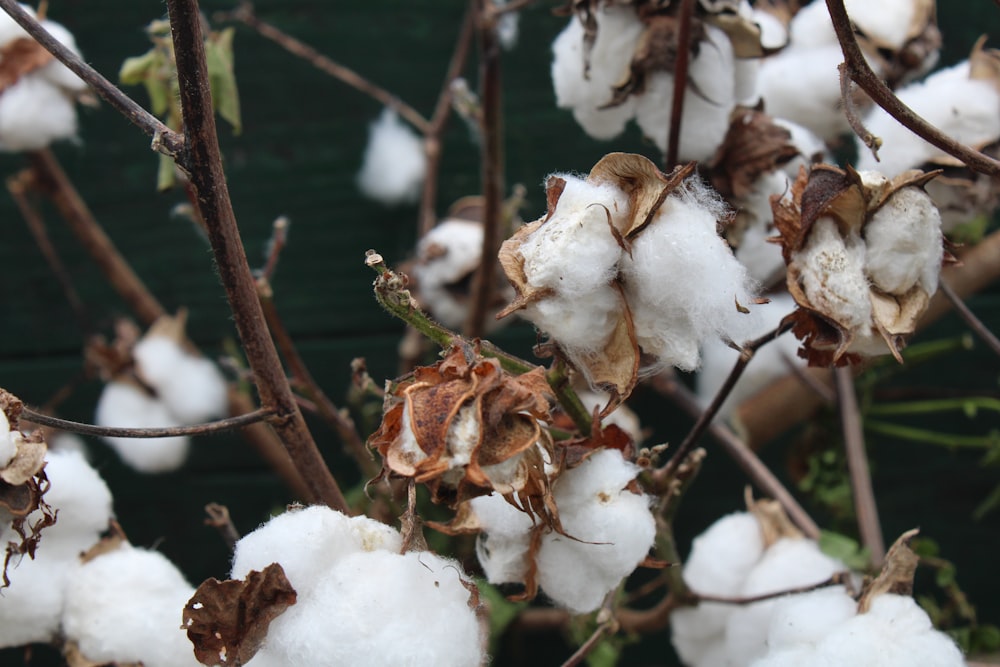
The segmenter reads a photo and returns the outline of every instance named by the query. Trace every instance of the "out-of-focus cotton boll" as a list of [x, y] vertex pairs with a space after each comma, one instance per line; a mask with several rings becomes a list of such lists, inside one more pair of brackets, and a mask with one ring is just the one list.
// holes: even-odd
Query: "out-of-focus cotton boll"
[[[719, 411], [717, 419], [727, 419], [733, 410], [745, 400], [755, 395], [770, 383], [788, 373], [788, 361], [804, 366], [805, 361], [797, 356], [798, 340], [789, 332], [757, 350]], [[696, 380], [696, 389], [699, 402], [705, 406], [709, 404], [732, 370], [740, 354], [721, 341], [709, 339], [702, 348], [702, 365]], [[762, 305], [758, 308], [760, 315], [760, 330], [754, 333], [754, 338], [777, 328], [783, 318], [793, 312], [797, 308], [793, 298], [786, 293], [770, 296], [770, 303]]]
[[813, 591], [780, 599], [774, 607], [767, 634], [767, 644], [770, 651], [809, 648], [813, 648], [829, 634], [833, 628], [854, 616], [857, 611], [857, 603], [844, 588], [837, 586]]
[[[427, 552], [392, 553], [379, 550], [347, 554], [330, 561], [313, 587], [299, 590], [298, 602], [271, 623], [266, 640], [259, 654], [262, 664], [280, 664], [286, 667], [311, 667], [315, 665], [365, 665], [393, 667], [400, 665], [433, 665], [467, 667], [479, 665], [483, 658], [479, 623], [475, 613], [469, 606], [470, 595], [459, 569], [455, 563]], [[247, 665], [257, 667], [256, 657]]]
[[89, 460], [89, 450], [85, 441], [78, 435], [68, 432], [58, 432], [47, 441], [48, 449], [51, 452], [60, 452], [75, 451], [81, 454], [84, 458]]
[[572, 108], [576, 120], [591, 137], [604, 140], [613, 138], [622, 132], [626, 124], [634, 115], [635, 100], [631, 97], [619, 106], [603, 109], [599, 108], [611, 101], [613, 87], [618, 84], [626, 73], [644, 26], [630, 7], [602, 6], [594, 14], [597, 24], [597, 35], [590, 54], [590, 69], [585, 77], [584, 48], [584, 30], [581, 22], [574, 17], [553, 43], [553, 61], [551, 71], [558, 108]]
[[382, 550], [397, 551], [401, 548], [401, 539], [397, 531], [390, 527], [366, 517], [348, 517], [325, 506], [311, 506], [306, 508], [287, 511], [275, 517], [241, 539], [235, 547], [232, 571], [232, 578], [243, 578], [252, 570], [261, 571], [273, 562], [280, 562], [290, 582], [297, 591], [304, 591], [313, 585], [329, 563], [348, 553]]
[[837, 43], [816, 48], [791, 46], [762, 62], [758, 75], [758, 86], [765, 110], [771, 116], [790, 120], [807, 128], [825, 140], [831, 140], [850, 129], [842, 111], [839, 107], [840, 89], [838, 66], [843, 60], [842, 51]]
[[[908, 85], [895, 93], [901, 102], [958, 142], [977, 147], [1000, 139], [1000, 93], [992, 81], [970, 78], [970, 62], [965, 61], [952, 67], [935, 73], [924, 81]], [[876, 161], [869, 150], [859, 145], [858, 168], [862, 170], [877, 169], [890, 178], [906, 170], [920, 166], [941, 154], [941, 150], [919, 138], [876, 105], [864, 118], [864, 125], [873, 134], [881, 138], [883, 143], [879, 155], [880, 161]]]
[[416, 201], [426, 175], [426, 157], [420, 137], [408, 126], [400, 120], [396, 111], [387, 107], [370, 127], [368, 143], [357, 183], [363, 194], [386, 205], [394, 205]]
[[[847, 569], [842, 563], [822, 553], [815, 541], [799, 538], [781, 538], [767, 549], [762, 558], [747, 576], [740, 593], [743, 598], [772, 593], [821, 582], [836, 573]], [[730, 659], [745, 664], [767, 653], [767, 634], [778, 599], [771, 599], [735, 608], [727, 620], [725, 640]]]
[[26, 75], [0, 95], [0, 149], [11, 152], [35, 150], [43, 148], [56, 140], [70, 138], [76, 135], [77, 119], [73, 102], [58, 88], [36, 76]]
[[[503, 49], [509, 51], [515, 48], [517, 44], [519, 33], [519, 26], [520, 12], [516, 11], [506, 11], [498, 18], [496, 26], [497, 37]], [[497, 0], [496, 5], [499, 9], [507, 5], [507, 0]]]
[[137, 374], [148, 384], [156, 390], [157, 395], [174, 417], [182, 424], [194, 424], [225, 415], [227, 411], [227, 384], [216, 365], [206, 358], [189, 354], [170, 336], [151, 335], [143, 338], [133, 348]]
[[5, 413], [0, 409], [0, 468], [5, 467], [17, 453], [17, 446], [10, 430], [10, 425]]
[[[146, 428], [173, 427], [181, 425], [163, 403], [134, 385], [122, 382], [112, 381], [105, 385], [97, 404], [95, 420], [98, 425], [111, 427]], [[138, 471], [146, 473], [158, 473], [176, 470], [185, 460], [191, 443], [187, 436], [178, 436], [163, 438], [127, 438], [106, 436], [101, 438], [115, 450], [124, 462]]]
[[911, 25], [917, 18], [917, 4], [923, 4], [910, 0], [882, 0], [878, 2], [871, 2], [867, 0], [845, 0], [845, 7], [852, 21], [867, 37], [890, 46], [895, 49], [901, 48], [907, 40]]
[[[26, 556], [12, 558], [6, 570], [11, 585], [4, 589], [0, 598], [0, 648], [8, 648], [33, 643], [46, 643], [55, 639], [59, 631], [65, 599], [65, 589], [69, 581], [76, 577], [79, 564], [76, 552], [69, 553], [63, 548], [52, 549], [50, 544], [45, 544], [47, 537], [43, 531], [42, 543], [33, 559]], [[5, 543], [16, 536], [8, 529], [9, 534], [1, 533]]]
[[[623, 259], [622, 273], [625, 280], [627, 298], [632, 309], [637, 339], [643, 350], [657, 356], [661, 364], [674, 365], [683, 370], [695, 370], [700, 363], [699, 346], [707, 338], [720, 336], [739, 342], [747, 340], [754, 329], [756, 316], [739, 312], [736, 303], [747, 306], [753, 302], [755, 288], [745, 268], [737, 262], [728, 245], [716, 232], [718, 213], [725, 205], [699, 180], [690, 178], [676, 196], [668, 197], [658, 211], [653, 222], [633, 241], [631, 259]], [[664, 279], [668, 276], [684, 276], [684, 284], [665, 288]]]
[[[54, 59], [38, 70], [38, 75], [42, 77], [54, 85], [70, 91], [79, 93], [87, 89], [87, 84], [60, 61]], [[47, 20], [42, 22], [42, 26], [59, 42], [75, 54], [80, 55], [74, 36], [62, 24]]]
[[918, 284], [929, 294], [933, 294], [937, 288], [943, 253], [941, 238], [941, 216], [928, 195], [918, 188], [904, 188], [895, 193], [871, 218], [863, 230], [867, 249], [866, 266], [869, 277], [874, 285], [888, 293], [902, 295]]
[[[691, 552], [684, 565], [683, 577], [686, 583], [699, 593], [723, 596], [737, 596], [747, 575], [763, 554], [765, 546], [760, 525], [756, 517], [746, 511], [727, 515], [718, 520], [693, 541]], [[724, 656], [724, 630], [733, 606], [706, 602], [692, 608], [679, 608], [671, 614], [672, 642], [682, 660], [689, 665], [703, 665], [715, 662], [708, 655], [713, 652]]]
[[618, 450], [603, 450], [596, 453], [579, 466], [564, 473], [556, 482], [553, 492], [563, 528], [575, 540], [553, 532], [544, 537], [537, 557], [538, 581], [543, 591], [556, 602], [575, 613], [587, 613], [599, 607], [606, 595], [646, 557], [655, 537], [655, 520], [649, 508], [650, 498], [623, 489], [639, 473], [639, 468], [623, 458]]
[[[700, 44], [698, 55], [691, 61], [688, 74], [690, 82], [686, 89], [681, 122], [682, 131], [678, 151], [679, 161], [706, 160], [712, 156], [725, 136], [729, 125], [730, 114], [735, 104], [735, 61], [731, 42], [724, 32], [712, 26], [706, 26], [706, 39]], [[650, 77], [647, 91], [638, 97], [636, 103], [636, 120], [645, 135], [651, 139], [661, 151], [666, 152], [673, 96], [674, 78], [672, 73], [660, 72]]]
[[198, 667], [191, 645], [181, 625], [182, 610], [194, 592], [181, 573], [160, 553], [124, 545], [117, 550], [101, 555], [82, 565], [68, 585], [63, 625], [66, 638], [76, 643], [85, 658], [98, 662], [142, 663], [148, 667]]
[[[24, 29], [18, 24], [14, 20], [8, 13], [4, 12], [0, 16], [0, 47], [4, 46], [17, 39], [32, 39]], [[31, 17], [37, 19], [37, 15], [34, 9], [27, 5], [19, 3], [21, 8]]]
[[470, 502], [482, 530], [477, 539], [476, 551], [479, 562], [490, 583], [495, 584], [519, 582], [523, 581], [527, 568], [526, 556], [529, 548], [530, 534], [533, 524], [530, 516], [507, 502], [501, 495], [495, 493], [490, 495], [473, 498]]

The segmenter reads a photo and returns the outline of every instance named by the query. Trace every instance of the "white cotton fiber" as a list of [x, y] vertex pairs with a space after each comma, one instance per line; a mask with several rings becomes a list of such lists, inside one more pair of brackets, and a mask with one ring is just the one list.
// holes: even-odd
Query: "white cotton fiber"
[[214, 363], [203, 357], [190, 354], [174, 339], [168, 336], [150, 335], [140, 340], [133, 348], [132, 353], [136, 363], [136, 371], [140, 378], [155, 390], [159, 398], [177, 421], [183, 424], [195, 424], [226, 415], [228, 402], [228, 389], [225, 379]]
[[806, 47], [818, 47], [838, 44], [835, 31], [831, 22], [826, 4], [823, 0], [813, 0], [794, 15], [789, 27], [790, 38], [794, 44]]
[[455, 219], [446, 219], [430, 230], [417, 244], [417, 259], [413, 269], [421, 304], [439, 322], [449, 328], [460, 329], [468, 319], [469, 303], [458, 300], [449, 289], [454, 285], [467, 277], [480, 266], [483, 240], [483, 225], [478, 222]]
[[[668, 196], [652, 222], [633, 242], [631, 258], [623, 258], [622, 269], [639, 343], [645, 352], [656, 355], [663, 364], [674, 365], [683, 370], [693, 370], [699, 366], [699, 346], [708, 337], [725, 337], [738, 342], [746, 341], [754, 327], [755, 317], [738, 311], [737, 302], [747, 309], [753, 304], [754, 287], [745, 268], [735, 259], [728, 245], [716, 232], [720, 201], [698, 181], [689, 179], [679, 193]], [[683, 282], [669, 282], [672, 277], [683, 277]]]
[[[509, 51], [515, 48], [517, 44], [519, 33], [519, 27], [520, 11], [506, 11], [497, 19], [496, 26], [497, 37], [503, 49]], [[503, 7], [507, 4], [507, 0], [497, 0], [495, 5], [499, 8]]]
[[597, 35], [591, 51], [589, 76], [585, 77], [584, 66], [584, 30], [581, 22], [574, 17], [552, 44], [553, 60], [551, 71], [558, 108], [572, 108], [574, 117], [589, 135], [597, 139], [611, 139], [621, 133], [634, 112], [635, 99], [631, 97], [620, 106], [604, 109], [599, 109], [611, 100], [613, 87], [625, 78], [634, 51], [644, 27], [632, 9], [627, 7], [602, 6], [594, 14], [597, 24]]
[[[0, 591], [0, 648], [8, 648], [33, 643], [49, 643], [58, 636], [65, 599], [65, 589], [69, 581], [75, 577], [79, 564], [76, 552], [70, 553], [63, 549], [52, 550], [51, 545], [45, 545], [46, 538], [43, 532], [43, 545], [39, 547], [34, 560], [26, 556], [12, 558], [7, 570], [10, 586]], [[5, 544], [9, 541], [20, 541], [10, 528], [5, 532], [0, 532]]]
[[479, 562], [490, 583], [494, 584], [522, 582], [526, 573], [527, 567], [526, 555], [529, 547], [530, 535], [533, 523], [529, 515], [508, 503], [501, 495], [494, 493], [487, 496], [481, 496], [471, 500], [471, 507], [477, 518], [483, 531], [477, 536], [476, 551]]
[[929, 294], [936, 292], [943, 252], [940, 214], [927, 194], [916, 187], [908, 187], [897, 191], [871, 218], [863, 230], [867, 248], [866, 265], [868, 276], [876, 287], [891, 294], [902, 295], [918, 284]]
[[77, 119], [73, 103], [60, 89], [38, 76], [28, 75], [22, 77], [0, 95], [0, 149], [13, 152], [20, 151], [38, 150], [57, 140], [70, 138], [76, 135]]
[[917, 4], [924, 4], [918, 0], [881, 0], [875, 3], [868, 0], [845, 0], [845, 7], [851, 20], [863, 34], [893, 49], [900, 49], [905, 45], [910, 29], [916, 18]]
[[10, 425], [5, 413], [0, 409], [0, 468], [4, 468], [17, 453], [17, 446], [10, 430]]
[[[164, 403], [134, 385], [113, 380], [104, 386], [96, 410], [95, 421], [98, 425], [131, 428], [150, 428], [181, 426], [180, 421], [173, 416]], [[140, 472], [149, 473], [169, 472], [180, 467], [186, 459], [190, 444], [188, 436], [176, 436], [164, 438], [126, 438], [109, 436], [101, 438], [115, 450], [125, 463]]]
[[198, 667], [191, 645], [181, 625], [182, 610], [194, 592], [181, 573], [160, 553], [124, 545], [115, 551], [99, 556], [81, 566], [68, 585], [63, 625], [67, 639], [76, 642], [85, 658], [98, 662], [142, 663], [147, 667]]
[[813, 648], [830, 633], [831, 629], [855, 615], [857, 610], [857, 603], [841, 585], [817, 590], [802, 594], [780, 598], [774, 607], [767, 633], [767, 644], [770, 651], [793, 649]]
[[44, 498], [45, 502], [58, 511], [56, 524], [45, 529], [38, 550], [43, 551], [52, 543], [57, 541], [69, 545], [71, 550], [77, 552], [84, 551], [97, 542], [100, 534], [108, 528], [109, 521], [113, 517], [111, 493], [107, 485], [94, 468], [87, 462], [82, 453], [76, 450], [55, 451], [51, 450], [46, 454], [45, 472], [51, 485]]
[[[10, 15], [5, 12], [0, 12], [0, 47], [6, 46], [11, 42], [17, 39], [31, 39], [27, 32], [18, 24], [14, 20]], [[37, 14], [33, 8], [19, 2], [19, 6], [33, 18], [37, 19]]]
[[846, 239], [841, 234], [834, 219], [830, 217], [822, 217], [815, 222], [803, 247], [792, 255], [792, 259], [801, 269], [801, 282], [806, 295], [815, 307], [849, 329], [869, 324], [871, 320], [871, 308], [868, 279], [865, 274], [866, 248], [861, 238], [853, 234]]
[[849, 130], [849, 126], [840, 107], [840, 85], [838, 67], [843, 60], [842, 51], [837, 43], [815, 48], [792, 46], [762, 61], [758, 76], [759, 93], [764, 102], [764, 110], [771, 116], [790, 120], [807, 128], [823, 139], [829, 141]]
[[363, 163], [357, 181], [363, 194], [386, 205], [394, 205], [416, 201], [426, 175], [426, 157], [421, 138], [408, 126], [400, 120], [396, 111], [386, 107], [377, 120], [370, 125], [369, 140], [364, 154]]
[[299, 590], [298, 601], [272, 622], [259, 656], [248, 663], [252, 667], [262, 664], [279, 664], [285, 667], [313, 667], [317, 665], [366, 665], [387, 667], [428, 665], [475, 667], [483, 660], [480, 626], [475, 611], [469, 606], [470, 593], [457, 564], [427, 552], [411, 552], [400, 554], [379, 550], [346, 554], [328, 561], [324, 572], [311, 587]]
[[[1000, 92], [991, 81], [969, 79], [969, 62], [965, 61], [957, 65], [937, 72], [922, 82], [910, 84], [896, 92], [900, 101], [956, 141], [976, 147], [981, 147], [1000, 138]], [[887, 176], [892, 177], [908, 169], [919, 167], [942, 153], [939, 149], [919, 138], [876, 105], [864, 118], [864, 126], [883, 141], [878, 163], [867, 149], [859, 148], [858, 168], [862, 170], [877, 169]]]
[[242, 538], [236, 545], [231, 576], [235, 578], [243, 578], [252, 570], [260, 571], [273, 562], [281, 563], [289, 580], [297, 590], [305, 590], [311, 587], [329, 564], [348, 553], [382, 550], [398, 551], [402, 545], [399, 533], [390, 527], [366, 517], [348, 517], [325, 506], [312, 506], [282, 513]]
[[[55, 86], [78, 93], [86, 90], [87, 84], [60, 61], [54, 59], [37, 71], [38, 75]], [[74, 36], [62, 25], [53, 21], [45, 20], [41, 24], [54, 38], [76, 55], [80, 55]]]
[[635, 494], [623, 488], [639, 473], [639, 468], [623, 458], [618, 450], [603, 450], [594, 454], [579, 466], [564, 473], [556, 482], [553, 490], [563, 528], [570, 537], [553, 532], [545, 535], [537, 557], [538, 581], [543, 591], [554, 601], [574, 613], [587, 613], [598, 608], [608, 593], [636, 568], [648, 553], [656, 534], [655, 520], [649, 508], [650, 500], [647, 496]]

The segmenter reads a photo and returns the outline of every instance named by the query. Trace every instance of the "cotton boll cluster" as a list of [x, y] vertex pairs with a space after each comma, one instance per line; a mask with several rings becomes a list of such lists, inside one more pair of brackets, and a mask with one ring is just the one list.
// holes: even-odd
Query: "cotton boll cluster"
[[[796, 355], [799, 342], [795, 337], [787, 333], [757, 350], [729, 395], [718, 411], [717, 419], [727, 420], [734, 410], [744, 401], [760, 392], [772, 382], [788, 374], [789, 363], [804, 365], [804, 361]], [[702, 365], [696, 379], [696, 390], [699, 401], [705, 406], [709, 404], [732, 370], [740, 353], [719, 340], [706, 341], [702, 349]], [[760, 329], [754, 332], [754, 338], [776, 329], [783, 318], [793, 312], [796, 306], [794, 299], [787, 292], [769, 296], [770, 302], [760, 307]]]
[[426, 157], [421, 139], [412, 129], [401, 121], [396, 111], [387, 107], [370, 127], [368, 144], [365, 151], [362, 165], [357, 181], [363, 194], [386, 205], [394, 205], [416, 201], [426, 175]]
[[579, 466], [564, 472], [553, 484], [553, 496], [564, 532], [549, 531], [543, 535], [537, 554], [530, 553], [530, 536], [534, 525], [528, 514], [513, 506], [497, 494], [473, 499], [470, 506], [482, 530], [477, 545], [477, 555], [490, 583], [523, 582], [528, 570], [529, 558], [534, 560], [538, 585], [553, 601], [575, 613], [586, 613], [597, 609], [608, 594], [644, 560], [654, 540], [656, 530], [648, 496], [633, 493], [626, 488], [639, 472], [639, 468], [623, 458], [618, 450], [602, 450], [595, 453]]
[[273, 562], [279, 563], [298, 595], [296, 602], [270, 624], [265, 642], [249, 665], [282, 665], [286, 667], [309, 667], [320, 664], [349, 664], [382, 665], [421, 664], [466, 667], [483, 661], [483, 638], [464, 575], [457, 564], [428, 552], [399, 553], [402, 539], [396, 531], [367, 517], [349, 518], [328, 508], [317, 506], [282, 513], [241, 540], [235, 550], [232, 577], [241, 579], [251, 570], [261, 570]]
[[181, 612], [195, 591], [171, 562], [160, 553], [130, 546], [126, 544], [92, 559], [81, 565], [67, 587], [63, 627], [66, 638], [76, 644], [83, 656], [96, 662], [141, 663], [149, 667], [197, 667], [200, 663], [195, 659], [190, 642], [181, 626]]
[[[778, 592], [821, 582], [846, 568], [842, 563], [823, 554], [815, 542], [805, 539], [786, 527], [777, 533], [767, 516], [736, 512], [720, 519], [694, 541], [691, 553], [684, 567], [684, 579], [696, 593], [738, 598]], [[769, 627], [779, 611], [780, 597], [747, 605], [729, 605], [706, 603], [673, 611], [671, 621], [674, 645], [684, 664], [696, 666], [721, 665], [746, 665], [766, 652]], [[843, 586], [794, 596], [795, 600], [831, 595], [830, 590], [846, 597]]]
[[[169, 334], [156, 326], [135, 344], [132, 350], [136, 376], [142, 383], [125, 375], [106, 384], [97, 404], [95, 420], [98, 425], [134, 428], [160, 428], [199, 423], [222, 416], [227, 412], [228, 390], [226, 381], [214, 363], [202, 357], [192, 354], [183, 348], [177, 335]], [[189, 436], [140, 439], [108, 436], [103, 438], [128, 465], [141, 472], [158, 473], [175, 470], [185, 462], [190, 446]]]
[[[44, 499], [58, 513], [56, 523], [43, 529], [34, 559], [24, 556], [13, 558], [6, 571], [11, 584], [0, 593], [0, 647], [11, 647], [36, 642], [49, 642], [57, 636], [66, 599], [66, 590], [71, 581], [79, 577], [79, 554], [92, 546], [107, 527], [112, 515], [110, 491], [98, 474], [77, 451], [50, 452], [46, 456], [46, 472], [51, 486]], [[0, 530], [0, 543], [19, 542], [19, 538], [8, 524]], [[30, 525], [41, 517], [37, 510], [27, 517]]]
[[[61, 63], [51, 58], [37, 56], [45, 50], [4, 12], [0, 17], [0, 48], [11, 49], [19, 40], [25, 47], [14, 51], [5, 60], [19, 57], [32, 59], [35, 63], [0, 91], [0, 150], [12, 152], [38, 150], [57, 140], [73, 138], [78, 130], [74, 98], [86, 89], [86, 84]], [[78, 55], [74, 38], [62, 25], [44, 19], [41, 24], [57, 40]], [[30, 15], [35, 16], [34, 11], [29, 7], [21, 5]]]

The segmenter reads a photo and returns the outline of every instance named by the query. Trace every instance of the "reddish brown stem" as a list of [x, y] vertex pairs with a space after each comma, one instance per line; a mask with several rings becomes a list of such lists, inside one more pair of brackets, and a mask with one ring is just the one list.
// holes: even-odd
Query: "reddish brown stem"
[[682, 118], [685, 95], [688, 83], [688, 71], [691, 48], [692, 22], [694, 14], [695, 0], [682, 0], [678, 17], [679, 25], [677, 45], [677, 56], [674, 69], [673, 94], [667, 143], [664, 160], [665, 166], [665, 171], [669, 171], [677, 165], [679, 160], [679, 148]]
[[942, 279], [939, 283], [939, 291], [950, 301], [956, 312], [974, 332], [996, 355], [1000, 356], [1000, 341], [989, 329], [968, 307], [963, 299]]
[[218, 272], [226, 292], [246, 357], [255, 379], [262, 405], [276, 414], [272, 425], [309, 488], [312, 501], [324, 503], [343, 512], [350, 509], [337, 483], [325, 463], [297, 405], [267, 328], [230, 200], [222, 165], [209, 86], [199, 5], [196, 0], [167, 0], [178, 75], [180, 97], [191, 167], [190, 177], [197, 196], [198, 207], [208, 226], [208, 234]]
[[273, 411], [262, 408], [246, 414], [201, 424], [156, 428], [128, 428], [101, 426], [65, 420], [40, 413], [25, 407], [20, 417], [29, 422], [48, 427], [79, 434], [106, 437], [147, 438], [162, 438], [186, 435], [201, 435], [236, 429], [258, 422], [265, 421], [274, 416]]

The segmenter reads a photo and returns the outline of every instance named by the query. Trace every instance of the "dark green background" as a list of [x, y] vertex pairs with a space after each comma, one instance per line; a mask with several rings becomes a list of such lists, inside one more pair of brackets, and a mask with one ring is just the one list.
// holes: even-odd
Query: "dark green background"
[[[242, 27], [234, 42], [245, 129], [237, 138], [220, 124], [232, 198], [252, 266], [260, 265], [272, 221], [281, 214], [292, 219], [291, 234], [274, 282], [277, 306], [320, 383], [337, 402], [343, 398], [352, 357], [364, 356], [377, 383], [394, 374], [400, 326], [379, 310], [370, 295], [371, 273], [363, 265], [364, 250], [376, 247], [391, 263], [405, 259], [414, 241], [416, 207], [387, 208], [361, 198], [354, 184], [370, 124], [381, 106]], [[105, 106], [81, 111], [79, 144], [57, 146], [60, 161], [112, 238], [167, 309], [190, 308], [189, 334], [205, 349], [216, 352], [235, 335], [206, 243], [191, 225], [169, 213], [184, 197], [154, 192], [156, 160], [142, 134]], [[118, 516], [133, 543], [162, 549], [195, 582], [228, 572], [227, 552], [215, 533], [202, 525], [204, 504], [215, 501], [229, 505], [238, 528], [246, 533], [291, 498], [249, 447], [229, 435], [198, 439], [189, 462], [180, 473], [144, 478], [121, 466], [103, 445], [94, 443], [95, 460], [114, 491]], [[456, 0], [264, 1], [256, 3], [257, 14], [394, 92], [427, 115], [431, 114], [465, 4]], [[958, 563], [960, 580], [988, 622], [1000, 623], [1000, 591], [994, 565], [999, 544], [997, 514], [975, 523], [968, 514], [996, 483], [996, 472], [977, 467], [977, 456], [897, 442], [878, 442], [875, 481], [888, 538], [919, 525]], [[82, 333], [11, 200], [0, 193], [0, 268], [0, 384], [31, 403], [43, 403], [81, 370]], [[523, 13], [519, 46], [503, 56], [507, 183], [523, 183], [529, 190], [525, 217], [532, 218], [544, 211], [543, 179], [549, 171], [586, 171], [608, 150], [632, 150], [656, 157], [633, 127], [622, 139], [603, 144], [585, 137], [565, 111], [556, 110], [548, 76], [549, 45], [563, 23], [542, 5]], [[142, 27], [165, 11], [162, 1], [52, 0], [49, 15], [71, 29], [89, 63], [113, 79], [123, 59], [149, 48]], [[722, 454], [713, 451], [681, 514], [678, 529], [683, 547], [714, 518], [739, 506], [744, 480]], [[49, 206], [45, 208], [51, 234], [100, 332], [125, 309]], [[464, 124], [453, 118], [447, 134], [438, 211], [458, 197], [478, 193], [478, 153]], [[946, 4], [941, 17], [946, 64], [962, 59], [978, 34], [1000, 28], [1000, 10], [984, 1]], [[905, 377], [902, 382], [997, 390], [997, 359], [976, 349]], [[678, 441], [690, 423], [653, 395], [640, 391], [635, 399], [657, 441]], [[674, 660], [665, 635], [627, 652], [628, 664], [666, 664]], [[88, 421], [100, 386], [84, 383], [62, 409], [62, 417]], [[356, 475], [338, 454], [337, 438], [318, 423], [314, 433], [339, 476], [353, 484]], [[523, 324], [497, 337], [525, 356], [534, 336]], [[1000, 303], [994, 293], [973, 298], [971, 305], [993, 324], [1000, 322]], [[961, 332], [961, 324], [952, 317], [925, 334], [923, 340]], [[548, 652], [537, 664], [559, 664], [570, 650], [548, 641]], [[27, 163], [17, 156], [0, 156], [0, 173], [8, 177]], [[936, 424], [937, 429], [966, 428], [979, 433], [997, 425], [982, 420], [967, 425]], [[766, 455], [783, 472], [784, 451], [774, 446]], [[206, 12], [231, 8], [229, 2], [205, 2]], [[0, 662], [19, 665], [18, 653], [2, 652]], [[665, 289], [689, 288], [676, 278]], [[143, 90], [128, 91], [145, 104]], [[475, 86], [475, 66], [466, 72]]]

